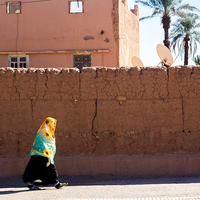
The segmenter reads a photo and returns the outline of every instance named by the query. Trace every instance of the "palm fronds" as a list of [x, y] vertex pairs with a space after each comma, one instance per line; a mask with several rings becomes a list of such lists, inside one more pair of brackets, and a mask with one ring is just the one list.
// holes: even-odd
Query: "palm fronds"
[[150, 19], [156, 17], [160, 17], [163, 24], [164, 31], [165, 33], [165, 37], [164, 44], [169, 48], [170, 41], [169, 40], [169, 30], [172, 16], [184, 17], [188, 15], [198, 16], [198, 15], [193, 12], [200, 12], [200, 10], [195, 7], [188, 4], [182, 4], [183, 0], [136, 0], [135, 2], [140, 4], [153, 10], [152, 14], [147, 16], [142, 17], [141, 16], [140, 21], [147, 19]]
[[195, 63], [196, 65], [200, 65], [200, 55], [198, 55], [192, 59]]
[[200, 43], [200, 32], [196, 30], [196, 29], [200, 27], [200, 23], [198, 23], [199, 17], [196, 15], [189, 14], [181, 17], [174, 23], [173, 22], [172, 27], [173, 27], [170, 34], [171, 44], [171, 46], [173, 50], [175, 53], [176, 55], [176, 51], [175, 50], [177, 49], [179, 54], [181, 57], [182, 58], [184, 54], [184, 64], [187, 63], [188, 63], [188, 58], [195, 55], [197, 50], [197, 43]]

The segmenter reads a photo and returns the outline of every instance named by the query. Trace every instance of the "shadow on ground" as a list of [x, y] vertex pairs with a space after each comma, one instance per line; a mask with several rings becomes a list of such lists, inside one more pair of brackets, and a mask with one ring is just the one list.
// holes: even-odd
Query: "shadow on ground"
[[139, 177], [141, 178], [136, 177], [126, 176], [106, 175], [98, 175], [94, 176], [61, 176], [60, 179], [61, 180], [69, 183], [69, 186], [86, 186], [93, 185], [91, 186], [98, 185], [137, 185], [156, 184], [175, 184], [200, 183], [200, 175], [196, 176], [168, 177]]
[[[6, 195], [19, 193], [23, 192], [27, 192], [31, 190], [25, 189], [22, 190], [12, 190], [0, 191], [0, 195]], [[37, 192], [37, 190], [33, 191], [30, 192]], [[42, 189], [40, 190], [44, 190], [46, 189]]]
[[[61, 182], [66, 182], [68, 183], [68, 187], [71, 186], [87, 186], [108, 185], [138, 185], [157, 184], [181, 184], [196, 183], [200, 183], [200, 175], [194, 176], [171, 177], [139, 177], [141, 178], [128, 176], [104, 175], [83, 175], [81, 176], [59, 176], [60, 183]], [[26, 188], [27, 184], [23, 183], [22, 178], [22, 176], [15, 176], [17, 177], [1, 178], [0, 179], [0, 188]], [[10, 191], [4, 191], [6, 192], [4, 193], [8, 192]], [[23, 190], [20, 191], [23, 192]], [[11, 190], [10, 193], [12, 192]]]

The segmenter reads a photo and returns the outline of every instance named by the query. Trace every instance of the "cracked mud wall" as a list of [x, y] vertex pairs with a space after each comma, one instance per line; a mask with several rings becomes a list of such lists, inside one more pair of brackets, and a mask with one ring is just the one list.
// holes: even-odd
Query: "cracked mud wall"
[[192, 66], [178, 66], [174, 67], [170, 67], [168, 71], [163, 67], [157, 67], [141, 68], [137, 67], [125, 68], [84, 68], [81, 73], [76, 69], [20, 69], [0, 68], [0, 118], [1, 122], [0, 137], [0, 158], [12, 158], [27, 157], [29, 153], [37, 131], [45, 118], [49, 116], [56, 118], [58, 121], [56, 130], [57, 156], [69, 156], [73, 157], [80, 156], [127, 155], [155, 155], [178, 154], [198, 154], [200, 151], [200, 91], [200, 67]]

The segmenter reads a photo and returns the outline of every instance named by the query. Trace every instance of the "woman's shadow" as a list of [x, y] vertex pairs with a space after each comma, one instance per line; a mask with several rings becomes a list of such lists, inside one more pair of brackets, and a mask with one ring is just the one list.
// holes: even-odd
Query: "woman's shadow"
[[[1, 178], [0, 179], [0, 195], [6, 195], [18, 193], [25, 192], [33, 191], [36, 192], [41, 190], [39, 190], [29, 190], [27, 186], [27, 184], [23, 183], [22, 178], [22, 176], [15, 176], [17, 177]], [[41, 191], [42, 190], [46, 190], [42, 188]]]
[[43, 190], [46, 190], [42, 188], [43, 189], [37, 190], [30, 190], [26, 189], [18, 190], [10, 190], [4, 191], [0, 191], [0, 195], [6, 195], [18, 193], [23, 192], [27, 192], [32, 191], [30, 192], [35, 192]]

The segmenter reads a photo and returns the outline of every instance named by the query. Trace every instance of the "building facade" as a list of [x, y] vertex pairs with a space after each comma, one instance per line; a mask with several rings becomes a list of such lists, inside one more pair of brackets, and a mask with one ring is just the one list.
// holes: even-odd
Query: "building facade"
[[0, 5], [0, 16], [1, 20], [0, 27], [0, 67], [27, 68], [44, 68], [48, 67], [59, 68], [70, 68], [75, 67], [80, 68], [94, 66], [119, 67], [133, 66], [131, 60], [132, 56], [139, 56], [139, 19], [138, 8], [137, 4], [133, 10], [129, 11], [126, 0], [70, 0], [25, 0], [17, 1], [1, 0]]

